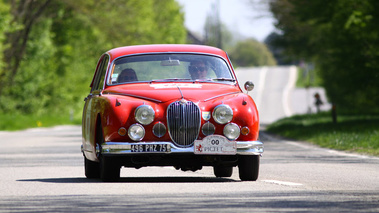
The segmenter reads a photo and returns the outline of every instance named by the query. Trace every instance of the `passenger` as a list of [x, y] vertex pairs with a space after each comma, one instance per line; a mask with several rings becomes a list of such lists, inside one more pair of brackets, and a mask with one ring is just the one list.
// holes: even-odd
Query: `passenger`
[[190, 74], [192, 79], [195, 80], [200, 79], [198, 80], [203, 80], [207, 78], [208, 70], [208, 65], [207, 67], [203, 61], [193, 61], [195, 62], [191, 62], [190, 66], [188, 67], [189, 71]]
[[128, 82], [134, 81], [138, 81], [136, 74], [134, 70], [130, 68], [129, 68], [122, 70], [122, 72], [118, 75], [117, 79], [117, 83]]

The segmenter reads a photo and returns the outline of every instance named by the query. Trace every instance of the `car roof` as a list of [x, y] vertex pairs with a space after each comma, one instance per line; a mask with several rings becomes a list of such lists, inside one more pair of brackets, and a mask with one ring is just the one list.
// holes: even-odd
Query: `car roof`
[[121, 56], [128, 55], [136, 54], [153, 53], [165, 53], [163, 52], [172, 53], [178, 52], [183, 53], [201, 53], [217, 55], [227, 59], [226, 53], [221, 49], [209, 46], [202, 45], [180, 44], [154, 44], [152, 45], [142, 45], [128, 46], [112, 49], [107, 52], [110, 56], [112, 60]]

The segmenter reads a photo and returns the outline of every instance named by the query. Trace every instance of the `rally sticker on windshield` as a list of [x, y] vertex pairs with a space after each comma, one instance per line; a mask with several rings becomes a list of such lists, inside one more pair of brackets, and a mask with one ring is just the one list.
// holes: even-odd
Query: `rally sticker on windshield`
[[167, 84], [151, 84], [150, 87], [152, 87], [156, 89], [160, 89], [173, 88], [178, 88], [176, 87], [183, 88], [202, 88], [202, 85], [200, 84], [174, 84], [171, 83]]

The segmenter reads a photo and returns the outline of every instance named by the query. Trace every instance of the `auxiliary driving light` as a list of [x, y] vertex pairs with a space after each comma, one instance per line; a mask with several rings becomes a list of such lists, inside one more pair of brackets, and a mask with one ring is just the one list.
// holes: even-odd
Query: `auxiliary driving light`
[[228, 123], [230, 124], [225, 125], [223, 132], [225, 136], [226, 137], [230, 140], [235, 140], [239, 137], [240, 133], [240, 129], [237, 124], [232, 123]]
[[131, 139], [135, 141], [141, 141], [145, 134], [145, 130], [142, 125], [138, 124], [134, 124], [130, 126], [128, 131], [128, 135]]

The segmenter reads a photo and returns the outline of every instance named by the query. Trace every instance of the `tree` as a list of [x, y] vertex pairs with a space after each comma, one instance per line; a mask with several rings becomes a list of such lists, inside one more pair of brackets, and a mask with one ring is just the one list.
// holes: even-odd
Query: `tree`
[[234, 64], [238, 66], [248, 67], [249, 66], [271, 66], [276, 65], [275, 59], [273, 57], [271, 53], [265, 45], [259, 42], [254, 39], [249, 39], [247, 40], [238, 42], [235, 46], [230, 52], [230, 57]]
[[21, 113], [57, 113], [62, 114], [72, 110], [80, 117], [84, 97], [88, 92], [90, 84], [98, 58], [103, 52], [114, 47], [138, 44], [161, 43], [184, 43], [186, 39], [186, 33], [183, 15], [178, 4], [175, 0], [106, 0], [91, 1], [85, 0], [45, 0], [41, 1], [31, 0], [7, 0], [0, 2], [0, 52], [5, 53], [3, 63], [5, 68], [0, 67], [0, 88], [1, 92], [0, 113], [16, 112]]
[[10, 11], [13, 18], [12, 23], [20, 26], [18, 29], [11, 32], [6, 33], [6, 44], [9, 44], [9, 48], [4, 49], [4, 61], [7, 62], [5, 70], [8, 72], [3, 72], [0, 78], [0, 95], [1, 95], [3, 88], [12, 84], [14, 78], [17, 73], [20, 64], [25, 52], [26, 46], [32, 27], [47, 7], [50, 1], [51, 0], [39, 1], [35, 1], [31, 0], [21, 1], [14, 0]]
[[212, 8], [217, 8], [212, 10], [211, 11], [211, 12], [207, 15], [204, 27], [205, 43], [205, 44], [223, 49], [228, 49], [233, 41], [233, 36], [232, 34], [225, 24], [224, 25], [220, 19], [219, 12], [219, 1], [218, 4], [213, 6]]
[[374, 0], [364, 0], [360, 1], [352, 0], [337, 0], [333, 1], [323, 0], [314, 1], [298, 0], [276, 0], [271, 2], [271, 10], [278, 21], [277, 28], [281, 30], [282, 36], [276, 41], [285, 49], [286, 53], [299, 59], [305, 59], [309, 61], [313, 61], [317, 66], [329, 99], [341, 108], [352, 110], [366, 111], [375, 111], [379, 102], [379, 75], [377, 71], [379, 68], [379, 30], [377, 27], [379, 16], [379, 2]]

